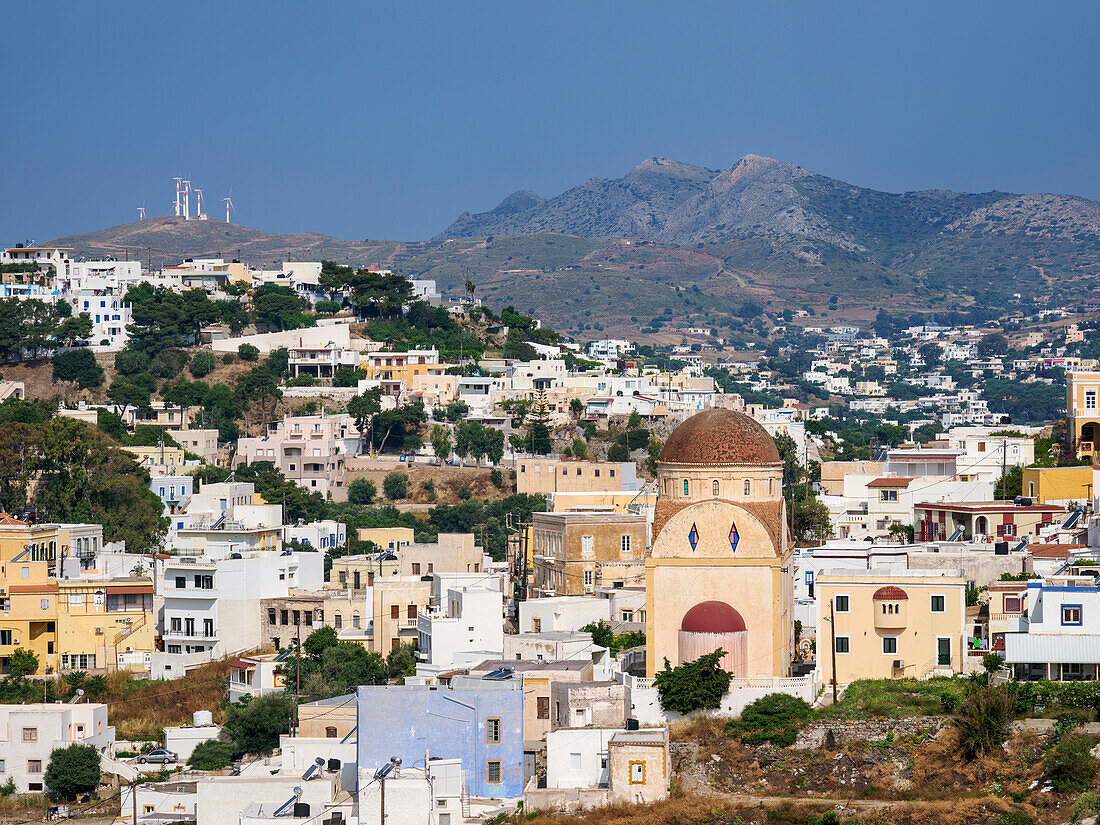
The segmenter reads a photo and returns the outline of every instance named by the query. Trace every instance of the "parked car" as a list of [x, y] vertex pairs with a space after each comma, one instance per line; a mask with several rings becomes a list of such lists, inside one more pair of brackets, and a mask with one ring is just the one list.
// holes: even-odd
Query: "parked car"
[[157, 763], [166, 764], [178, 762], [178, 754], [165, 749], [155, 749], [138, 757], [137, 761], [142, 764], [151, 763]]

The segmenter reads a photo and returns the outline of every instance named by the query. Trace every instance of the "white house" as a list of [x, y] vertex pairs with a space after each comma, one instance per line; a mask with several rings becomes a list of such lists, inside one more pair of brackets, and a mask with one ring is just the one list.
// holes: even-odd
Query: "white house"
[[[417, 618], [419, 657], [422, 662], [437, 667], [447, 667], [454, 664], [457, 657], [464, 653], [477, 652], [482, 660], [503, 653], [503, 595], [500, 590], [482, 586], [446, 588], [434, 606], [419, 613]], [[433, 591], [442, 580], [438, 574], [433, 577]]]
[[98, 703], [56, 704], [32, 703], [16, 705], [0, 705], [0, 776], [13, 780], [18, 793], [40, 792], [44, 790], [44, 774], [53, 750], [75, 744], [91, 745], [101, 752], [110, 755], [115, 739], [115, 731], [108, 723], [107, 704]]
[[1026, 592], [1026, 620], [1020, 623], [1021, 632], [1005, 632], [1004, 658], [1014, 677], [1022, 679], [1095, 680], [1100, 674], [1100, 588], [1092, 576], [1066, 575], [1028, 581]]

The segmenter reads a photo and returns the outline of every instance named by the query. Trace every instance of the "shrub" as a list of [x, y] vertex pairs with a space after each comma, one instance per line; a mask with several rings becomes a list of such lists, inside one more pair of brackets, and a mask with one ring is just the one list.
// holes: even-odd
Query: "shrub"
[[1005, 661], [1003, 656], [996, 653], [987, 653], [982, 658], [982, 664], [984, 669], [990, 674], [996, 673], [1002, 669]]
[[54, 381], [75, 381], [81, 389], [95, 388], [102, 385], [104, 378], [104, 372], [97, 362], [92, 352], [86, 349], [77, 349], [66, 352], [55, 353], [52, 360]]
[[213, 353], [208, 351], [201, 351], [192, 358], [189, 367], [191, 374], [196, 378], [200, 378], [204, 377], [214, 370], [216, 363]]
[[461, 500], [466, 501], [470, 500], [472, 496], [472, 491], [466, 486], [464, 486], [459, 489], [458, 494]]
[[404, 472], [395, 470], [386, 475], [383, 481], [383, 489], [385, 496], [391, 500], [403, 499], [407, 497], [408, 487], [408, 475]]
[[13, 795], [16, 791], [16, 787], [13, 778], [9, 777], [6, 783], [0, 787], [0, 796], [5, 797]]
[[43, 779], [53, 798], [64, 801], [72, 801], [78, 795], [95, 791], [98, 786], [101, 776], [99, 751], [92, 745], [74, 744], [67, 747], [53, 750]]
[[721, 700], [728, 690], [732, 676], [720, 667], [719, 663], [725, 652], [720, 649], [690, 662], [671, 668], [669, 661], [665, 658], [663, 670], [656, 673], [654, 684], [658, 691], [662, 709], [686, 714], [699, 709], [714, 709], [720, 706]]
[[236, 357], [233, 353], [227, 352], [222, 357], [222, 363], [225, 365], [229, 365], [235, 363]]
[[348, 488], [348, 501], [353, 504], [370, 506], [375, 499], [377, 494], [377, 490], [376, 486], [372, 481], [362, 478], [357, 478], [351, 482]]
[[1044, 774], [1058, 792], [1076, 793], [1089, 789], [1096, 777], [1098, 770], [1097, 760], [1089, 754], [1094, 744], [1090, 738], [1082, 734], [1070, 733], [1062, 737], [1055, 746], [1045, 756], [1042, 762]]
[[340, 305], [337, 301], [321, 300], [316, 302], [314, 308], [317, 313], [323, 315], [332, 315], [338, 313], [340, 310]]
[[250, 362], [257, 361], [260, 353], [258, 348], [250, 344], [245, 343], [238, 346], [238, 355], [242, 360]]
[[973, 688], [960, 705], [955, 723], [959, 731], [960, 742], [964, 755], [971, 759], [985, 756], [1000, 748], [1008, 737], [1009, 727], [1015, 712], [1016, 702], [1015, 695], [1005, 686], [988, 687], [981, 686]]
[[490, 479], [492, 484], [499, 489], [503, 487], [503, 477], [502, 472], [498, 469], [493, 469], [490, 473]]
[[1092, 791], [1086, 791], [1078, 796], [1074, 801], [1073, 812], [1071, 821], [1079, 821], [1084, 818], [1100, 815], [1100, 792]]
[[793, 745], [798, 731], [804, 723], [810, 720], [813, 715], [812, 707], [802, 699], [785, 694], [775, 693], [765, 696], [747, 705], [742, 712], [739, 720], [732, 720], [727, 723], [727, 732], [740, 737], [742, 741], [748, 744], [761, 744], [766, 742], [783, 747]]
[[199, 743], [187, 761], [188, 766], [194, 769], [211, 771], [224, 769], [232, 763], [234, 754], [234, 746], [230, 743], [212, 739]]
[[145, 352], [138, 350], [133, 350], [126, 348], [117, 353], [114, 360], [115, 370], [122, 375], [133, 375], [147, 371], [150, 365], [151, 360]]

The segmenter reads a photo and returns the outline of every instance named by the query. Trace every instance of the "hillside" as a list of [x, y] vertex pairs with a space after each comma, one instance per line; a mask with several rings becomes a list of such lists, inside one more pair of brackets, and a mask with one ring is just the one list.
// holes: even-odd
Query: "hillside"
[[215, 220], [200, 221], [161, 217], [52, 241], [85, 256], [139, 256], [157, 266], [192, 256], [221, 256], [267, 267], [283, 259], [330, 259], [354, 265], [381, 264], [407, 277], [437, 279], [441, 290], [461, 290], [469, 273], [479, 296], [499, 308], [509, 304], [541, 316], [557, 329], [587, 335], [630, 333], [655, 342], [679, 342], [687, 326], [708, 326], [731, 338], [750, 331], [759, 309], [809, 308], [830, 322], [869, 320], [878, 312], [969, 311], [990, 316], [1018, 302], [1077, 302], [1100, 299], [1100, 204], [1078, 196], [932, 190], [894, 194], [854, 186], [784, 162], [749, 154], [727, 170], [716, 171], [663, 158], [648, 159], [619, 179], [594, 179], [549, 199], [527, 191], [515, 192], [487, 213], [464, 213], [436, 239], [421, 242], [347, 241], [315, 233], [273, 234]]
[[387, 259], [403, 244], [387, 241], [347, 241], [316, 233], [273, 234], [212, 218], [203, 221], [172, 216], [161, 216], [86, 233], [70, 235], [54, 239], [48, 244], [74, 249], [74, 257], [99, 258], [140, 258], [156, 267], [179, 263], [186, 257], [220, 257], [239, 260], [255, 266], [270, 266], [285, 260], [318, 260], [323, 258], [356, 265], [374, 264]]

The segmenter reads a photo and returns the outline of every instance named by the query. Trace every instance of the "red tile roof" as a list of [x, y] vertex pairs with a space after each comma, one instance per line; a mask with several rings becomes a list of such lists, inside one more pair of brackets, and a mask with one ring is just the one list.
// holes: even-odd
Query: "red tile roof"
[[882, 477], [869, 482], [866, 486], [870, 488], [906, 488], [914, 479], [911, 477]]
[[900, 588], [892, 585], [888, 585], [877, 589], [873, 595], [873, 600], [907, 600], [908, 596], [906, 592]]

